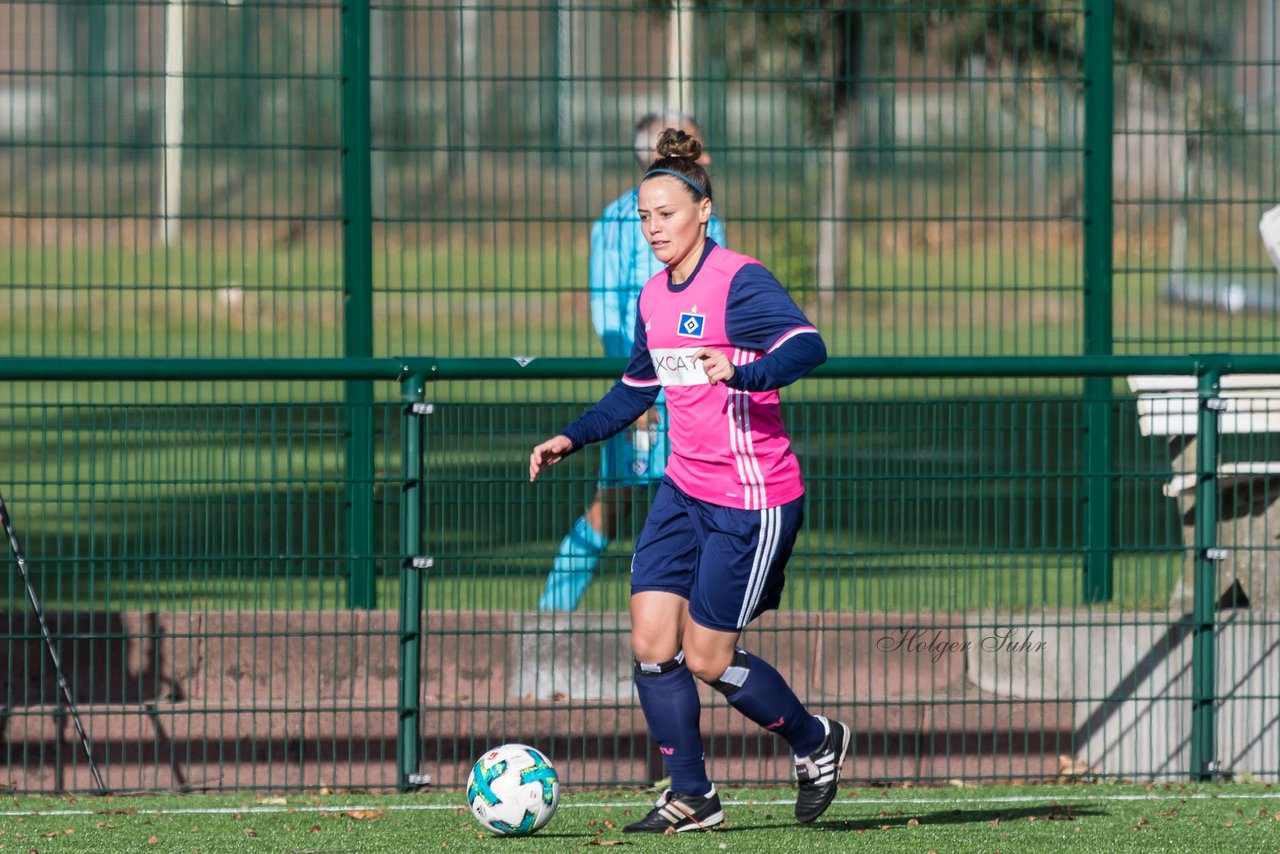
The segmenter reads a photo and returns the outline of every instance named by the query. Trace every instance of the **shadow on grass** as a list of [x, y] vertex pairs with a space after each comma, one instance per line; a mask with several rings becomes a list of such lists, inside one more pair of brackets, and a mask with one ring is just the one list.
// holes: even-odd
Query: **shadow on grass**
[[926, 813], [894, 810], [895, 814], [852, 819], [825, 819], [809, 825], [798, 825], [789, 815], [789, 804], [780, 804], [787, 811], [780, 815], [769, 813], [753, 816], [737, 810], [727, 823], [715, 829], [716, 834], [786, 827], [801, 829], [808, 827], [818, 831], [857, 832], [918, 825], [922, 827], [953, 825], [1003, 823], [1029, 820], [1050, 822], [1059, 821], [1074, 821], [1082, 818], [1106, 816], [1111, 813], [1094, 807], [1060, 804], [1038, 805], [1006, 809], [950, 809]]
[[1110, 815], [1107, 811], [1095, 807], [1066, 804], [1051, 804], [1047, 805], [1033, 805], [1009, 809], [948, 809], [925, 814], [894, 811], [894, 815], [879, 815], [866, 818], [822, 821], [815, 823], [814, 828], [833, 831], [855, 831], [907, 826], [914, 820], [920, 826], [954, 825], [984, 823], [989, 824], [1028, 820], [1045, 821], [1071, 821], [1083, 818]]

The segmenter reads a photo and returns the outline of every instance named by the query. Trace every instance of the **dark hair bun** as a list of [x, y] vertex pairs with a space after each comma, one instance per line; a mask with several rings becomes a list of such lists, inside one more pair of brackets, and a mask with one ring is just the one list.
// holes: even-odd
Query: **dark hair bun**
[[702, 146], [698, 139], [683, 130], [672, 128], [665, 128], [659, 137], [656, 150], [660, 158], [666, 158], [671, 157], [696, 162], [702, 154]]

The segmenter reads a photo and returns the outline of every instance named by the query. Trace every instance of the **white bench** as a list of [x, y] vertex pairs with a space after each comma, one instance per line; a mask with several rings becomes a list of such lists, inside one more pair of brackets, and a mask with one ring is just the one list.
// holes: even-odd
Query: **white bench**
[[[1218, 531], [1218, 544], [1228, 554], [1216, 590], [1220, 598], [1237, 582], [1252, 604], [1280, 606], [1280, 503], [1280, 460], [1250, 460], [1246, 461], [1220, 461], [1217, 466], [1218, 492], [1233, 499], [1223, 502]], [[1199, 428], [1198, 379], [1192, 375], [1129, 376], [1128, 385], [1137, 396], [1138, 423], [1143, 436], [1169, 436], [1172, 477], [1162, 486], [1164, 494], [1178, 500], [1188, 544], [1194, 535], [1194, 499], [1197, 482], [1195, 441]], [[1218, 428], [1220, 434], [1280, 433], [1280, 375], [1227, 374], [1221, 378], [1218, 391]], [[1174, 592], [1171, 609], [1190, 610], [1194, 557], [1189, 555], [1182, 580]]]

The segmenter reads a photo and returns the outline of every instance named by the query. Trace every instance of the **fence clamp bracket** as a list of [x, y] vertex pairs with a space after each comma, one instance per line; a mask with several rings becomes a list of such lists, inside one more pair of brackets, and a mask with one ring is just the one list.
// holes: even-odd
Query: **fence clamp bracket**
[[406, 781], [409, 785], [420, 786], [430, 785], [431, 781], [431, 777], [430, 774], [422, 773], [412, 773], [407, 775]]
[[413, 403], [410, 410], [412, 414], [422, 416], [434, 414], [435, 406], [433, 403], [420, 403]]
[[429, 569], [434, 567], [434, 556], [415, 556], [410, 559], [410, 566], [415, 569]]
[[1203, 400], [1203, 406], [1207, 409], [1217, 411], [1226, 411], [1229, 407], [1229, 401], [1220, 397], [1211, 397]]
[[1204, 559], [1211, 561], [1222, 561], [1227, 559], [1228, 555], [1228, 550], [1224, 548], [1216, 547], [1204, 549], [1202, 553]]

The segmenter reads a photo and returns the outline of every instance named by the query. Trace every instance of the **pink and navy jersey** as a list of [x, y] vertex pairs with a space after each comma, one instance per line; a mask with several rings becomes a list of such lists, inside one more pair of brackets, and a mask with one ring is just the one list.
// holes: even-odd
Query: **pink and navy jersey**
[[804, 491], [800, 468], [781, 417], [780, 400], [777, 390], [747, 391], [709, 383], [702, 363], [692, 357], [703, 346], [724, 351], [735, 365], [750, 365], [793, 338], [818, 332], [774, 277], [760, 262], [710, 242], [698, 267], [684, 284], [672, 285], [666, 269], [647, 282], [639, 297], [635, 346], [621, 383], [639, 389], [666, 389], [671, 455], [665, 472], [686, 494], [713, 504], [750, 510], [776, 507], [800, 497]]

